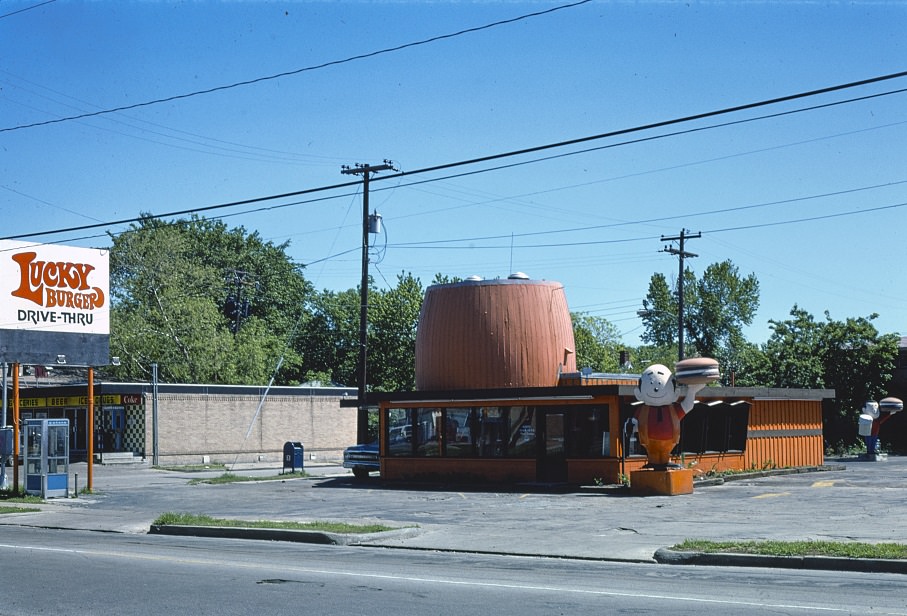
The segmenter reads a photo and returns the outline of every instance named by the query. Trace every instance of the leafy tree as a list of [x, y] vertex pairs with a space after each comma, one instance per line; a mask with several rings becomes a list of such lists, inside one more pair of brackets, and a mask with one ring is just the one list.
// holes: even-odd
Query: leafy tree
[[835, 389], [836, 394], [830, 413], [826, 413], [826, 429], [835, 441], [856, 438], [855, 430], [858, 419], [858, 412], [867, 400], [878, 400], [887, 395], [887, 387], [892, 378], [898, 350], [898, 336], [893, 334], [881, 335], [870, 321], [879, 315], [873, 314], [868, 317], [849, 318], [844, 321], [833, 321], [826, 311], [826, 323], [823, 329], [823, 345], [820, 350], [824, 366], [824, 379], [827, 386]]
[[759, 305], [759, 284], [754, 274], [741, 277], [736, 266], [728, 260], [707, 266], [701, 279], [697, 280], [690, 270], [686, 272], [685, 290], [690, 287], [690, 294], [684, 301], [689, 310], [685, 315], [685, 327], [691, 341], [701, 356], [714, 357], [720, 348], [743, 339], [743, 327], [752, 323]]
[[[286, 351], [279, 383], [299, 360], [286, 346], [286, 340], [300, 316], [304, 298], [311, 288], [285, 253], [285, 247], [262, 241], [256, 233], [247, 234], [243, 228], [228, 229], [225, 223], [198, 218], [167, 223], [148, 216], [113, 238], [111, 253], [111, 352], [121, 357], [121, 365], [109, 369], [111, 379], [148, 380], [151, 362], [160, 365], [160, 378], [165, 381], [215, 383], [267, 383], [281, 355]], [[245, 299], [240, 321], [235, 312], [226, 310], [229, 297]]]
[[421, 282], [409, 273], [403, 273], [397, 276], [396, 288], [376, 291], [374, 295], [370, 294], [369, 319], [369, 383], [374, 390], [393, 391], [409, 390], [415, 388], [415, 344], [417, 327], [423, 299], [423, 290]]
[[647, 295], [643, 302], [644, 315], [642, 317], [644, 330], [640, 337], [643, 342], [661, 347], [665, 347], [673, 345], [676, 350], [678, 326], [678, 303], [669, 286], [664, 274], [656, 273], [651, 277]]
[[761, 376], [767, 373], [769, 368], [769, 359], [758, 345], [740, 339], [732, 342], [726, 347], [722, 348], [714, 357], [722, 367], [721, 384], [727, 386], [748, 387], [765, 386], [764, 382], [760, 380]]
[[[384, 391], [406, 390], [414, 387], [415, 347], [416, 328], [423, 297], [423, 290], [420, 281], [407, 273], [398, 276], [396, 287], [386, 290], [376, 289], [370, 279], [367, 333], [367, 386], [369, 390]], [[360, 294], [358, 288], [341, 292], [325, 291], [315, 295], [309, 303], [310, 317], [296, 342], [303, 359], [301, 368], [303, 373], [330, 373], [332, 381], [351, 386], [358, 385], [359, 381]]]
[[300, 370], [303, 375], [329, 374], [329, 381], [348, 386], [356, 386], [358, 382], [358, 371], [360, 294], [355, 288], [340, 292], [325, 290], [312, 296], [307, 304], [308, 320], [303, 324], [295, 345], [302, 358]]
[[866, 400], [877, 400], [887, 395], [886, 388], [892, 377], [897, 355], [898, 336], [894, 334], [880, 335], [872, 322], [878, 315], [834, 321], [826, 311], [824, 322], [818, 322], [808, 313], [795, 305], [791, 311], [791, 318], [782, 322], [770, 321], [774, 333], [763, 347], [764, 362], [751, 371], [760, 384], [775, 387], [829, 388], [835, 390], [835, 398], [824, 410], [824, 432], [827, 445], [851, 444], [857, 441], [856, 426], [859, 412]]
[[601, 372], [618, 372], [622, 369], [619, 363], [620, 351], [624, 350], [618, 329], [605, 318], [591, 315], [587, 313], [571, 313], [576, 351], [576, 364], [578, 369], [589, 368]]
[[792, 318], [785, 321], [768, 321], [773, 333], [762, 349], [766, 360], [761, 366], [752, 366], [749, 371], [761, 386], [780, 388], [784, 387], [799, 388], [825, 388], [824, 367], [820, 351], [823, 345], [822, 338], [823, 323], [815, 321], [813, 316], [795, 305], [790, 312]]
[[[699, 280], [689, 268], [684, 271], [684, 321], [685, 355], [690, 356], [694, 354], [711, 357], [717, 356], [723, 347], [728, 347], [744, 339], [742, 331], [744, 326], [751, 324], [759, 305], [759, 284], [754, 274], [741, 278], [736, 267], [729, 260], [709, 265]], [[649, 313], [642, 317], [646, 329], [641, 337], [643, 341], [660, 346], [666, 346], [677, 343], [679, 301], [676, 294], [670, 290], [663, 274], [655, 274], [651, 279], [644, 307]]]
[[430, 284], [433, 285], [442, 284], [446, 284], [455, 283], [463, 281], [462, 277], [455, 276], [451, 276], [439, 273], [436, 273], [433, 279]]
[[671, 368], [677, 360], [677, 349], [676, 345], [662, 346], [656, 346], [644, 345], [637, 348], [631, 356], [631, 362], [633, 366], [633, 372], [637, 373], [641, 373], [649, 366], [655, 364], [661, 364]]

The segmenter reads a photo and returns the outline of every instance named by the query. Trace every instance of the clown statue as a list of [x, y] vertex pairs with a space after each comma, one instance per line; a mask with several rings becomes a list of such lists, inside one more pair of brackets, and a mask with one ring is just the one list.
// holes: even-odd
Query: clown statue
[[[678, 386], [669, 369], [660, 363], [647, 368], [642, 374], [634, 393], [636, 398], [644, 403], [636, 412], [635, 417], [638, 423], [638, 431], [640, 442], [646, 449], [648, 460], [646, 467], [658, 470], [665, 470], [680, 467], [670, 463], [671, 452], [680, 440], [680, 423], [684, 416], [693, 409], [696, 394], [705, 387], [706, 383], [693, 383]], [[682, 394], [684, 399], [678, 402]]]
[[864, 406], [859, 417], [858, 432], [864, 439], [867, 451], [865, 455], [866, 459], [880, 461], [887, 457], [879, 451], [879, 430], [882, 424], [889, 420], [893, 415], [903, 409], [903, 403], [900, 399], [892, 397], [886, 397], [879, 403], [872, 401], [867, 401]]

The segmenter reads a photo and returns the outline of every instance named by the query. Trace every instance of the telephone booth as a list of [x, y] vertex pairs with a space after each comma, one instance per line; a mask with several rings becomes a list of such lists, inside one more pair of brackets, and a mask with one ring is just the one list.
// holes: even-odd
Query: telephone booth
[[12, 458], [14, 451], [14, 439], [12, 427], [7, 426], [5, 427], [0, 427], [0, 490], [5, 490], [9, 488], [6, 470], [7, 460]]
[[68, 497], [69, 463], [69, 419], [26, 419], [25, 432], [24, 465], [25, 469], [25, 490], [27, 494], [39, 495], [43, 498]]

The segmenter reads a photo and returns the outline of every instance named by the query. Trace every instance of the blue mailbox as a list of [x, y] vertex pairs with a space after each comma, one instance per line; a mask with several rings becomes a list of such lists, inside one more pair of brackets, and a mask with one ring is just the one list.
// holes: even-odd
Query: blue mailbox
[[25, 481], [26, 494], [39, 495], [43, 498], [68, 497], [69, 463], [69, 419], [27, 419], [25, 427], [25, 448], [24, 453]]

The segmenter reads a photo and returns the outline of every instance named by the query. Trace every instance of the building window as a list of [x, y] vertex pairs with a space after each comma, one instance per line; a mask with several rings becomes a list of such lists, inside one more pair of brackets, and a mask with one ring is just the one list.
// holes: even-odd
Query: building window
[[567, 439], [567, 457], [572, 458], [595, 458], [610, 457], [609, 407], [605, 405], [597, 406], [576, 406], [564, 407], [566, 421]]
[[537, 414], [535, 408], [522, 406], [517, 406], [508, 408], [509, 430], [508, 447], [505, 455], [509, 457], [526, 458], [533, 458], [537, 456], [536, 442], [537, 428], [536, 422]]
[[536, 411], [534, 407], [517, 406], [511, 407], [485, 406], [479, 407], [424, 408], [408, 409], [388, 409], [386, 414], [388, 455], [392, 457], [509, 457], [532, 458], [536, 456]]
[[698, 454], [711, 453], [742, 452], [745, 448], [750, 403], [735, 404], [722, 403], [715, 406], [698, 405], [690, 413], [685, 416], [681, 424], [681, 440], [674, 453], [678, 454], [682, 453]]
[[436, 457], [441, 455], [441, 449], [440, 434], [443, 429], [442, 418], [443, 410], [434, 408], [421, 408], [415, 410], [414, 416], [413, 439], [415, 450], [415, 455], [422, 457]]
[[476, 422], [476, 408], [448, 408], [445, 412], [447, 429], [444, 441], [446, 457], [477, 457], [474, 429]]
[[394, 457], [410, 457], [414, 455], [413, 432], [415, 409], [389, 409], [386, 416], [387, 434], [387, 443], [388, 455]]

